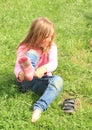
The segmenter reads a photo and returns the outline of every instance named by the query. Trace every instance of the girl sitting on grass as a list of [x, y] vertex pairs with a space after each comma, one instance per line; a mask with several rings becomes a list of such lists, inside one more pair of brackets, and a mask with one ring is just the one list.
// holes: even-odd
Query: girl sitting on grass
[[40, 17], [33, 21], [33, 22], [26, 37], [19, 45], [17, 49], [17, 56], [16, 63], [15, 67], [14, 72], [16, 76], [18, 85], [21, 92], [26, 92], [27, 90], [31, 90], [36, 93], [41, 95], [37, 102], [33, 105], [33, 109], [31, 121], [34, 122], [36, 122], [40, 117], [42, 112], [46, 110], [48, 107], [58, 95], [61, 91], [63, 86], [63, 79], [59, 76], [56, 75], [52, 76], [52, 72], [56, 69], [58, 64], [57, 57], [57, 47], [55, 43], [54, 42], [54, 35], [55, 35], [54, 31], [54, 27], [51, 21], [47, 18], [43, 17]]

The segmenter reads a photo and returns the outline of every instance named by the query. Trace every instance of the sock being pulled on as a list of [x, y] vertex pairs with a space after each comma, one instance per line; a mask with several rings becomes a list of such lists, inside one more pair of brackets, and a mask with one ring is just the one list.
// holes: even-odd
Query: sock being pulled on
[[19, 59], [19, 63], [24, 73], [25, 77], [25, 79], [29, 81], [33, 79], [35, 69], [34, 68], [31, 63], [31, 62], [28, 57], [25, 56]]

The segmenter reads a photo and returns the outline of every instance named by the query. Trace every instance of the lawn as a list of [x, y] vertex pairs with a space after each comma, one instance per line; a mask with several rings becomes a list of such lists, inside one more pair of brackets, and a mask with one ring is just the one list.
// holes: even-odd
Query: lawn
[[[92, 130], [92, 53], [90, 50], [90, 46], [89, 41], [92, 36], [92, 0], [1, 0], [0, 3], [0, 130]], [[40, 97], [34, 93], [30, 91], [24, 94], [18, 92], [14, 73], [14, 69], [16, 57], [16, 49], [21, 40], [23, 40], [29, 28], [32, 20], [40, 16], [45, 16], [49, 18], [53, 22], [55, 26], [56, 36], [55, 41], [58, 46], [58, 62], [59, 62], [57, 70], [53, 73], [60, 75], [64, 80], [64, 87], [62, 92], [43, 114], [41, 119], [37, 123], [33, 124], [31, 122], [31, 117], [32, 113], [31, 111], [31, 107], [35, 101]], [[62, 109], [62, 103], [64, 99], [70, 97], [74, 98], [80, 102], [76, 109], [75, 114], [71, 115], [65, 114]]]

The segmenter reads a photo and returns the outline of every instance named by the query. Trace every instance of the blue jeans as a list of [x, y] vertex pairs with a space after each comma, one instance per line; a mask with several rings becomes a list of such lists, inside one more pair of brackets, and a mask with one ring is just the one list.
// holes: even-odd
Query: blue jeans
[[[24, 80], [23, 82], [18, 82], [18, 85], [22, 92], [26, 92], [27, 90], [31, 90], [36, 93], [41, 94], [41, 96], [38, 100], [33, 106], [33, 110], [38, 109], [42, 110], [40, 111], [45, 111], [48, 107], [58, 95], [61, 91], [63, 87], [63, 79], [59, 76], [43, 76], [42, 78], [38, 78], [34, 77], [32, 81], [28, 81]], [[39, 56], [37, 52], [33, 51], [32, 52], [30, 51], [25, 54], [30, 58], [31, 62], [35, 68], [38, 67], [36, 66], [39, 59]]]

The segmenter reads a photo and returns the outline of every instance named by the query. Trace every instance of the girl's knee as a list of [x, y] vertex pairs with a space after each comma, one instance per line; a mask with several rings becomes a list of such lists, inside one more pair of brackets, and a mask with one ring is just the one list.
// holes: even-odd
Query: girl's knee
[[59, 76], [55, 76], [54, 79], [54, 84], [56, 88], [56, 89], [60, 89], [61, 90], [63, 86], [63, 79]]
[[37, 68], [37, 64], [39, 60], [39, 55], [35, 50], [31, 50], [27, 52], [26, 55], [30, 60], [34, 68]]
[[34, 50], [29, 50], [26, 54], [26, 56], [30, 57], [28, 58], [32, 57], [36, 57], [38, 59], [39, 57], [38, 53]]

